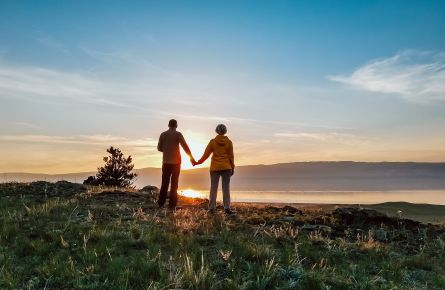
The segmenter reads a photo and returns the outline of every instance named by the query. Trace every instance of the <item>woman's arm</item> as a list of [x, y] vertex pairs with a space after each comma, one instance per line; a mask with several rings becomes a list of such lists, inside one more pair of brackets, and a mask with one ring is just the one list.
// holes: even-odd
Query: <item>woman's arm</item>
[[208, 157], [212, 154], [213, 150], [213, 144], [212, 139], [208, 144], [203, 155], [197, 162], [197, 164], [201, 164], [206, 161]]
[[234, 173], [235, 166], [234, 161], [234, 155], [233, 144], [234, 143], [230, 142], [229, 153], [229, 158], [232, 168], [232, 176]]

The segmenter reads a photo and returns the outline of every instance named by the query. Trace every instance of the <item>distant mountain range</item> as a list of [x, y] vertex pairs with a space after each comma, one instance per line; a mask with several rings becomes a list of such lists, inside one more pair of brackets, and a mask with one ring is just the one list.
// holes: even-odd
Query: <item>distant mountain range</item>
[[[269, 165], [253, 165], [237, 167], [232, 182], [232, 189], [237, 190], [315, 190], [345, 191], [350, 190], [358, 191], [363, 190], [400, 190], [445, 189], [445, 163], [390, 162], [352, 162], [348, 161], [330, 162], [298, 162]], [[0, 173], [0, 181], [14, 181], [27, 182], [39, 180], [53, 181], [64, 180], [81, 183], [89, 176], [96, 174], [93, 172], [83, 172], [79, 173], [61, 174]], [[209, 168], [200, 168], [199, 169], [183, 170], [181, 173], [180, 188], [209, 189]], [[161, 181], [161, 168], [144, 168], [135, 170], [139, 175], [134, 185], [139, 188], [149, 184], [159, 186]]]

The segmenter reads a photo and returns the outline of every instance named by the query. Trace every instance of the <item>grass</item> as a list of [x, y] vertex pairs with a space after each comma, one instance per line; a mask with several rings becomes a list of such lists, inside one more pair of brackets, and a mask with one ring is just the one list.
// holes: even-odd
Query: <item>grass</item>
[[445, 224], [445, 205], [418, 204], [414, 204], [405, 202], [388, 202], [369, 206], [371, 208], [382, 212], [395, 217], [399, 216], [416, 220], [427, 223], [428, 222]]
[[380, 221], [378, 216], [348, 223], [337, 212], [323, 211], [307, 211], [292, 213], [277, 207], [237, 205], [237, 217], [227, 217], [220, 211], [215, 215], [208, 215], [203, 202], [198, 200], [182, 199], [183, 209], [173, 212], [156, 209], [155, 192], [107, 192], [64, 184], [4, 184], [0, 185], [0, 289], [389, 289], [445, 289], [445, 229], [438, 225], [424, 225], [397, 218]]

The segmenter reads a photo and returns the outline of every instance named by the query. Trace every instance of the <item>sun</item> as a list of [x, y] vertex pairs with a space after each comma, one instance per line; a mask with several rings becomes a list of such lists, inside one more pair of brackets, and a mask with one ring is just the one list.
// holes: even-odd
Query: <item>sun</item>
[[194, 198], [203, 198], [204, 196], [204, 194], [198, 191], [196, 191], [191, 189], [188, 189], [180, 191], [180, 195], [187, 197]]
[[[208, 142], [200, 135], [196, 133], [189, 131], [184, 132], [184, 136], [189, 147], [195, 159], [197, 160], [201, 157], [204, 152]], [[189, 156], [184, 152], [182, 148], [181, 149], [182, 164], [181, 167], [183, 169], [190, 169], [194, 168], [189, 159]], [[208, 162], [208, 161], [204, 163], [204, 167]]]

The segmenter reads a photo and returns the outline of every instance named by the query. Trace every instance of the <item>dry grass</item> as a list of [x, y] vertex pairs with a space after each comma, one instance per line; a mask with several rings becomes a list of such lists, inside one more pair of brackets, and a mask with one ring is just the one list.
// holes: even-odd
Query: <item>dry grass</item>
[[[214, 215], [208, 215], [202, 200], [181, 199], [183, 209], [173, 212], [156, 207], [154, 193], [113, 191], [106, 194], [96, 189], [81, 190], [76, 194], [56, 196], [48, 195], [56, 186], [40, 184], [38, 189], [33, 188], [27, 193], [27, 186], [14, 185], [12, 192], [2, 188], [0, 208], [0, 289], [3, 289], [237, 289], [444, 289], [445, 255], [445, 231], [439, 227], [411, 224], [402, 220], [388, 220], [387, 225], [370, 220], [348, 222], [334, 212], [319, 210], [304, 210], [303, 214], [286, 212], [279, 207], [237, 205], [237, 217], [228, 218], [220, 211]], [[16, 194], [19, 187], [21, 195]]]

